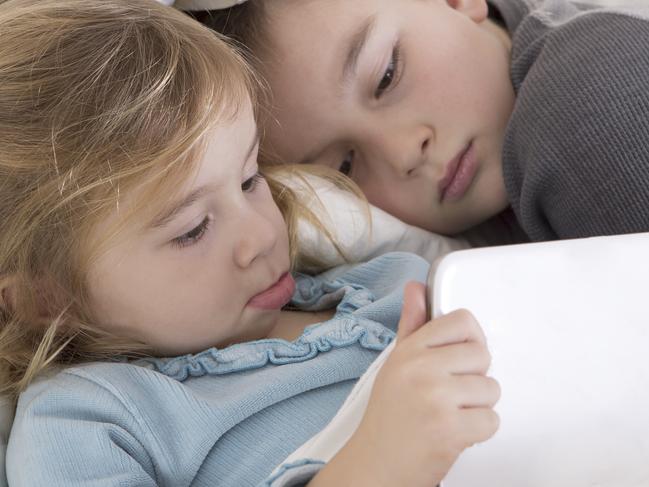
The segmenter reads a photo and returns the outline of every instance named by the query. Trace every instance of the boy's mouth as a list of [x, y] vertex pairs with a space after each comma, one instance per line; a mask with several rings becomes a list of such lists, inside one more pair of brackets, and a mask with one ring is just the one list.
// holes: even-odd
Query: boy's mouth
[[471, 140], [468, 145], [461, 150], [454, 158], [446, 163], [445, 168], [445, 174], [438, 184], [439, 203], [457, 201], [463, 197], [471, 185], [478, 168], [478, 163], [473, 144]]

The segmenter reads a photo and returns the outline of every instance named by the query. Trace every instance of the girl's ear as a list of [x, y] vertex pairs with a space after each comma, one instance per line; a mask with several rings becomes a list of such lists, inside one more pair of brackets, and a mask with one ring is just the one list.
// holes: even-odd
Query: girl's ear
[[[54, 288], [45, 284], [45, 280], [35, 280], [29, 286], [36, 291], [34, 298], [34, 306], [31, 312], [30, 320], [48, 325], [59, 310], [55, 306], [54, 298], [55, 296]], [[18, 304], [24, 304], [18, 302], [20, 295], [23, 291], [17, 276], [10, 276], [0, 276], [0, 311], [7, 313], [11, 313], [15, 312]]]
[[486, 0], [446, 0], [448, 5], [452, 8], [464, 14], [473, 20], [474, 22], [479, 23], [485, 20], [488, 14], [488, 8]]
[[14, 308], [15, 304], [15, 281], [12, 277], [4, 276], [0, 276], [0, 309], [7, 312], [11, 312]]

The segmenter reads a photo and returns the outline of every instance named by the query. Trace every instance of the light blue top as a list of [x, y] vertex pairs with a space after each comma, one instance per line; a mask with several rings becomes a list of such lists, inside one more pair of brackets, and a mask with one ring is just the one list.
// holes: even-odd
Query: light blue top
[[298, 275], [293, 304], [303, 310], [318, 310], [338, 306], [333, 319], [308, 327], [294, 343], [272, 338], [234, 345], [223, 349], [212, 348], [196, 355], [159, 359], [147, 359], [132, 363], [97, 363], [72, 367], [33, 384], [20, 397], [7, 452], [7, 473], [10, 486], [93, 487], [116, 486], [285, 486], [304, 485], [321, 466], [307, 459], [284, 467], [272, 478], [269, 474], [295, 449], [325, 426], [334, 415], [361, 374], [394, 337], [401, 309], [403, 285], [409, 280], [425, 281], [429, 263], [412, 254], [390, 253], [360, 265], [338, 268], [316, 277]]

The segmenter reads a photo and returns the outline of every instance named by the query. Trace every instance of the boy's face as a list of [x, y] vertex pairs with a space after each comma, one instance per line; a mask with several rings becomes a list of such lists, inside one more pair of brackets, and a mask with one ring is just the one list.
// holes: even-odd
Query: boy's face
[[324, 164], [351, 175], [372, 203], [409, 223], [438, 233], [453, 234], [476, 225], [507, 207], [501, 164], [501, 153], [505, 129], [513, 107], [514, 93], [509, 77], [509, 38], [486, 19], [485, 0], [329, 0], [293, 1], [267, 1], [271, 54], [262, 59], [273, 93], [273, 122], [266, 127], [269, 147], [283, 162]]
[[[291, 298], [294, 284], [288, 272], [290, 266], [287, 230], [282, 215], [273, 200], [266, 181], [257, 177], [257, 131], [252, 111], [249, 107], [233, 123], [220, 126], [212, 132], [195, 177], [183, 184], [179, 201], [167, 202], [163, 220], [160, 214], [150, 222], [131, 222], [119, 235], [112, 246], [96, 260], [90, 271], [89, 286], [94, 314], [103, 327], [151, 345], [162, 355], [176, 355], [201, 351], [210, 347], [265, 337], [277, 322], [281, 307]], [[102, 232], [98, 230], [96, 238], [101, 238]], [[128, 200], [121, 205], [128, 207]]]

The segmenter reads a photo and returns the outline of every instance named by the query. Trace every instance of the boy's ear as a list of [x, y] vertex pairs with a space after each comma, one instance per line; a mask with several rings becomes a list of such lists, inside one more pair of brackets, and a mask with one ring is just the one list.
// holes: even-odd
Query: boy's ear
[[486, 0], [446, 0], [448, 5], [452, 8], [464, 14], [477, 23], [484, 21], [487, 17], [488, 13], [488, 8]]

